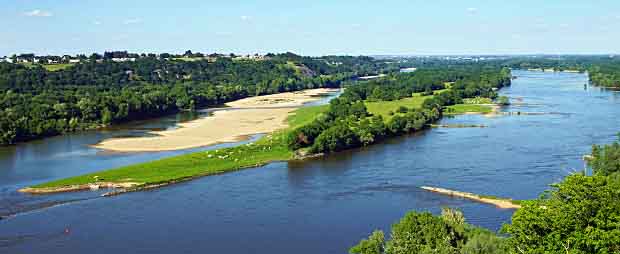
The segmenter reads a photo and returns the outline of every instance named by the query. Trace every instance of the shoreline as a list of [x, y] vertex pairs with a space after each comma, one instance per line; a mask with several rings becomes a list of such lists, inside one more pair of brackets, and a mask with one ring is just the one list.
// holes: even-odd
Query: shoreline
[[306, 103], [320, 100], [322, 95], [336, 92], [340, 89], [321, 88], [292, 92], [250, 97], [224, 104], [230, 108], [214, 111], [213, 115], [178, 124], [179, 129], [147, 132], [154, 136], [146, 137], [130, 137], [106, 139], [90, 147], [113, 152], [151, 152], [179, 150], [202, 147], [224, 143], [237, 142], [247, 140], [248, 136], [264, 133], [270, 133], [288, 127], [286, 120], [289, 114]]

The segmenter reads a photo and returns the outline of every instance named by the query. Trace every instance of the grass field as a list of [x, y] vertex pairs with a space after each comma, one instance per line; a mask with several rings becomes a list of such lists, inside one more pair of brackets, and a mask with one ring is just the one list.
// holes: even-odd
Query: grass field
[[70, 63], [66, 63], [68, 64], [56, 64], [46, 65], [42, 65], [46, 70], [51, 71], [56, 71], [61, 70], [74, 66], [74, 64]]
[[295, 155], [288, 148], [286, 142], [286, 136], [290, 130], [310, 122], [322, 112], [327, 111], [328, 105], [323, 106], [305, 107], [296, 110], [287, 120], [291, 127], [266, 136], [254, 143], [210, 151], [197, 152], [118, 168], [54, 181], [34, 186], [31, 188], [56, 188], [100, 182], [125, 183], [132, 182], [144, 186], [172, 182], [196, 177], [216, 174], [263, 165], [272, 161], [289, 160]]
[[[400, 100], [392, 101], [369, 102], [365, 102], [368, 111], [374, 115], [381, 115], [386, 121], [392, 118], [393, 115], [389, 112], [395, 113], [399, 107], [403, 106], [407, 108], [420, 108], [423, 102], [427, 99], [433, 96], [422, 96], [419, 92], [412, 97], [406, 98]], [[434, 92], [437, 94], [447, 90], [448, 89], [440, 90]]]
[[488, 113], [492, 112], [492, 107], [487, 105], [467, 104], [458, 104], [456, 105], [448, 106], [444, 112], [446, 114], [455, 114], [474, 113]]
[[47, 70], [48, 71], [55, 71], [62, 70], [73, 66], [75, 65], [71, 63], [61, 64], [37, 64], [27, 63], [23, 63], [23, 65], [29, 68], [33, 68], [37, 66], [41, 66]]

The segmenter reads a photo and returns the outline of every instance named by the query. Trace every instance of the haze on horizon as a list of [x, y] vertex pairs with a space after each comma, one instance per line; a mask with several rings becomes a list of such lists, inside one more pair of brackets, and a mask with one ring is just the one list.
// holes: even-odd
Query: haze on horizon
[[477, 0], [467, 1], [410, 1], [402, 0], [382, 2], [368, 0], [358, 1], [338, 1], [318, 0], [310, 3], [279, 0], [251, 1], [232, 0], [228, 1], [129, 1], [109, 0], [103, 4], [99, 1], [5, 0], [0, 11], [0, 56], [18, 53], [55, 54], [87, 54], [112, 50], [128, 50], [134, 52], [182, 52], [188, 49], [203, 52], [239, 53], [243, 54], [292, 51], [304, 55], [325, 55], [329, 54], [370, 55], [533, 54], [616, 54], [620, 52], [620, 32], [620, 1], [606, 0], [593, 4], [587, 1], [535, 1], [531, 0], [506, 2]]

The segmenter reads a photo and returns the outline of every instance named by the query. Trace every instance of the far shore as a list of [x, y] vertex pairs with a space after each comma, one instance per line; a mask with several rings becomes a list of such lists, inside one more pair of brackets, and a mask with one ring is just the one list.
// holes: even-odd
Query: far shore
[[214, 145], [220, 143], [241, 141], [254, 134], [269, 133], [287, 127], [286, 119], [291, 112], [309, 102], [320, 100], [322, 95], [338, 91], [338, 89], [322, 88], [252, 97], [226, 103], [229, 109], [216, 111], [210, 116], [179, 124], [179, 128], [172, 130], [149, 132], [155, 136], [149, 137], [135, 137], [106, 139], [92, 147], [101, 149], [120, 152], [145, 152], [179, 150]]

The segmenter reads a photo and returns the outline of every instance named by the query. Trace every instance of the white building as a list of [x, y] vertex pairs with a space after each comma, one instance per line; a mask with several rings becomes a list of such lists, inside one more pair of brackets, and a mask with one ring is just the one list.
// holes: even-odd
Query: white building
[[137, 59], [133, 58], [112, 58], [112, 61], [117, 62], [129, 62], [127, 61], [133, 62]]

